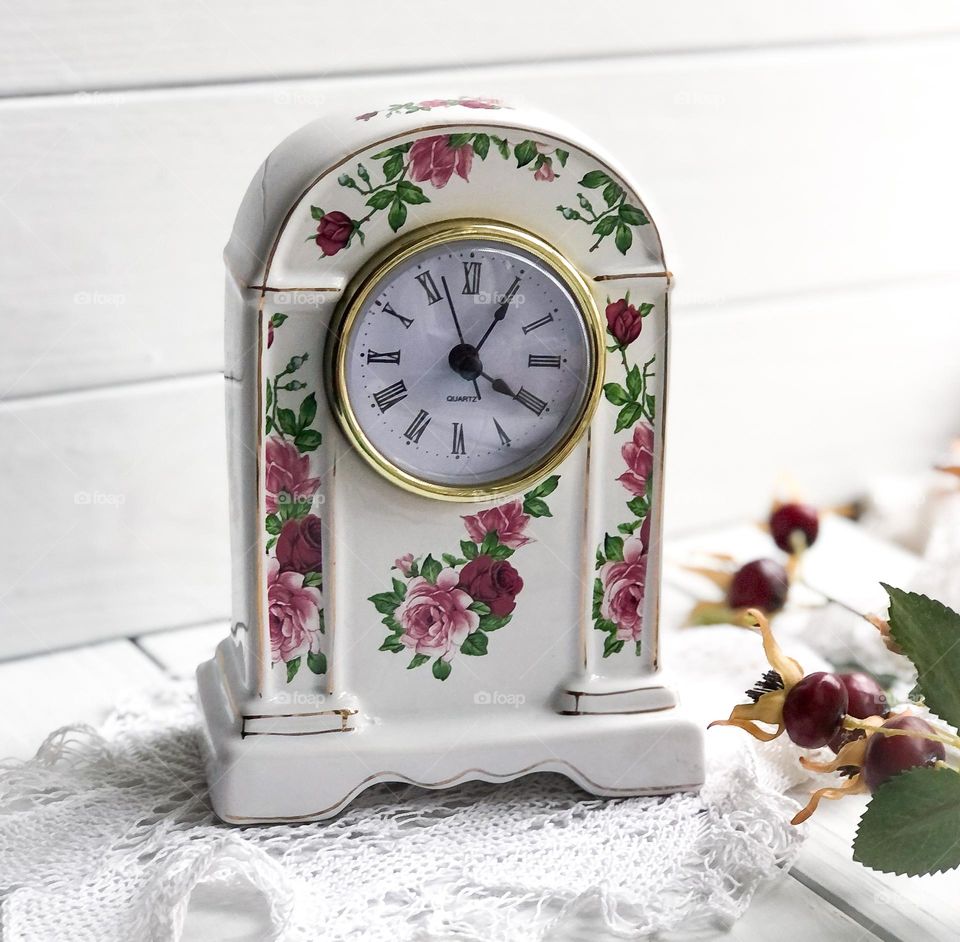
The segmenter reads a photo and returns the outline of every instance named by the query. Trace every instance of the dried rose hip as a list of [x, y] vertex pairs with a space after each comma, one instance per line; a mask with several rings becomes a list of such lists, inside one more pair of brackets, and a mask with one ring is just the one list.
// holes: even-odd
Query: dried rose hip
[[776, 612], [782, 608], [786, 601], [789, 584], [787, 572], [782, 565], [770, 559], [760, 559], [745, 564], [734, 574], [728, 590], [728, 603], [731, 608], [756, 608], [768, 613]]
[[819, 517], [817, 509], [809, 505], [797, 503], [789, 503], [780, 506], [770, 516], [769, 523], [771, 534], [777, 546], [786, 553], [793, 553], [797, 551], [797, 539], [803, 540], [801, 547], [811, 547], [817, 539], [819, 528]]
[[[871, 736], [866, 748], [863, 770], [864, 779], [871, 792], [886, 781], [899, 773], [918, 766], [930, 766], [945, 759], [945, 749], [943, 744], [934, 740], [900, 735], [888, 736], [878, 732]], [[883, 725], [883, 729], [901, 729], [924, 733], [936, 731], [930, 725], [918, 717], [903, 715], [887, 720]]]
[[804, 677], [788, 691], [783, 706], [783, 722], [789, 737], [795, 744], [807, 748], [816, 748], [826, 745], [839, 730], [848, 707], [848, 697], [846, 688], [838, 675], [825, 672], [815, 672]]

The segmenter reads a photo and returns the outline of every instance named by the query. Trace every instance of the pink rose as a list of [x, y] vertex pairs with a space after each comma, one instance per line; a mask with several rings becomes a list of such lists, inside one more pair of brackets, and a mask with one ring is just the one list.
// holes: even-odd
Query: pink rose
[[629, 469], [617, 478], [632, 495], [642, 496], [646, 493], [647, 481], [653, 469], [653, 429], [648, 423], [639, 423], [634, 428], [632, 441], [625, 443], [620, 452]]
[[353, 230], [353, 223], [349, 216], [340, 211], [332, 211], [324, 215], [320, 221], [317, 230], [316, 242], [325, 256], [332, 256], [344, 248], [349, 240]]
[[637, 339], [642, 329], [642, 319], [636, 308], [624, 299], [620, 299], [607, 305], [605, 312], [609, 330], [612, 335], [621, 346], [625, 346]]
[[474, 600], [482, 602], [488, 605], [493, 616], [502, 617], [512, 613], [516, 604], [515, 597], [523, 589], [523, 580], [513, 566], [507, 561], [494, 559], [487, 555], [481, 555], [466, 563], [460, 574], [459, 587], [469, 594]]
[[396, 610], [395, 617], [403, 629], [400, 641], [418, 654], [445, 657], [460, 647], [468, 635], [478, 628], [479, 615], [467, 608], [474, 601], [466, 592], [458, 588], [459, 576], [453, 568], [445, 568], [439, 574], [434, 585], [422, 577], [415, 577], [408, 586], [406, 596]]
[[275, 513], [283, 502], [295, 502], [311, 499], [320, 485], [320, 477], [310, 477], [309, 456], [300, 454], [294, 445], [276, 436], [267, 439], [265, 448], [266, 466], [265, 474], [266, 508], [268, 513]]
[[525, 536], [523, 532], [531, 517], [523, 512], [522, 503], [518, 498], [505, 504], [486, 510], [481, 511], [474, 515], [462, 516], [470, 539], [480, 545], [488, 532], [496, 532], [499, 543], [515, 549], [531, 542], [531, 538]]
[[623, 549], [624, 561], [605, 563], [600, 570], [600, 578], [604, 589], [600, 615], [617, 626], [616, 639], [627, 641], [636, 641], [640, 639], [642, 628], [644, 592], [647, 558], [642, 540], [635, 534], [626, 539]]
[[463, 106], [476, 109], [497, 109], [501, 107], [501, 103], [497, 100], [490, 99], [468, 98], [463, 98], [458, 102]]
[[447, 105], [448, 101], [445, 99], [431, 99], [418, 102], [419, 107], [426, 110], [436, 107], [442, 107]]
[[356, 116], [355, 120], [369, 121], [373, 117], [379, 113], [376, 111], [366, 113]]
[[400, 571], [405, 577], [409, 577], [414, 561], [414, 557], [412, 553], [407, 553], [395, 560], [394, 564], [394, 568]]
[[303, 575], [293, 572], [280, 572], [279, 562], [271, 558], [268, 570], [268, 605], [272, 658], [274, 662], [290, 660], [307, 649], [315, 649], [319, 643], [320, 629], [319, 611], [322, 600], [318, 589], [303, 586]]
[[411, 164], [411, 178], [418, 182], [428, 181], [436, 188], [443, 188], [455, 172], [466, 181], [471, 168], [473, 152], [469, 143], [458, 147], [450, 147], [448, 135], [438, 135], [422, 139], [413, 144], [409, 152]]
[[556, 175], [553, 169], [552, 162], [549, 158], [546, 158], [537, 169], [534, 174], [534, 180], [550, 182], [554, 180]]
[[322, 572], [322, 526], [321, 519], [312, 513], [302, 518], [286, 520], [277, 539], [275, 554], [281, 570], [305, 574], [309, 572]]

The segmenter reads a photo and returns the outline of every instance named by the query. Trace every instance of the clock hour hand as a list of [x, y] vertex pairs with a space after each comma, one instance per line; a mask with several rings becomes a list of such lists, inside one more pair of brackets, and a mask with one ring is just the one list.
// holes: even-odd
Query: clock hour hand
[[494, 313], [492, 321], [476, 346], [478, 352], [496, 325], [505, 318], [510, 304], [520, 285], [520, 280], [516, 277], [512, 284], [502, 299], [501, 303]]
[[484, 372], [479, 375], [491, 382], [494, 391], [513, 398], [515, 395], [513, 391], [507, 383], [501, 378], [495, 378]]
[[[445, 277], [442, 275], [441, 280], [450, 311], [455, 325], [460, 345], [452, 351], [450, 360], [451, 366], [455, 371], [460, 372], [460, 370], [454, 365], [453, 358], [456, 351], [466, 346], [460, 324]], [[477, 400], [482, 399], [479, 387], [474, 377], [472, 381], [475, 389]], [[474, 348], [474, 356], [477, 355]]]

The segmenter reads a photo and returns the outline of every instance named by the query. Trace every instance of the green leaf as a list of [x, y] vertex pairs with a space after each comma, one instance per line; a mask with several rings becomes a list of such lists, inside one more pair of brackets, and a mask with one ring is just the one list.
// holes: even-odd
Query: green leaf
[[404, 163], [402, 152], [395, 152], [386, 160], [382, 168], [386, 181], [389, 182], [402, 172]]
[[317, 403], [315, 393], [311, 393], [305, 397], [300, 406], [297, 423], [299, 432], [305, 430], [313, 421], [316, 416], [317, 410]]
[[509, 159], [509, 143], [504, 139], [493, 135], [491, 139], [504, 159]]
[[385, 615], [393, 615], [401, 600], [393, 592], [377, 593], [367, 599], [375, 606], [378, 612]]
[[469, 142], [474, 135], [471, 133], [456, 133], [448, 136], [448, 145], [452, 148], [458, 148], [463, 146]]
[[649, 512], [649, 501], [643, 496], [638, 495], [626, 503], [628, 507], [634, 515], [641, 518], [646, 517]]
[[481, 617], [478, 628], [480, 631], [489, 632], [498, 630], [510, 622], [512, 615], [500, 616], [486, 615]]
[[480, 601], [474, 601], [468, 606], [469, 610], [473, 611], [481, 615], [485, 615], [490, 613], [490, 608], [487, 604]]
[[527, 496], [523, 502], [523, 512], [533, 517], [551, 517], [552, 514], [547, 503], [540, 498], [532, 497]]
[[478, 630], [467, 636], [460, 648], [461, 652], [466, 655], [473, 656], [481, 656], [487, 654], [488, 637], [482, 631]]
[[551, 475], [531, 490], [524, 496], [535, 498], [548, 496], [555, 491], [559, 483], [560, 475]]
[[[273, 400], [273, 390], [271, 382], [267, 382], [266, 386], [265, 407], [265, 411], [269, 414]], [[268, 420], [269, 422], [269, 415]]]
[[496, 560], [504, 560], [513, 555], [515, 551], [511, 548], [502, 544], [498, 544], [490, 550], [489, 555]]
[[391, 228], [394, 232], [398, 231], [405, 223], [407, 215], [407, 211], [406, 206], [401, 198], [397, 197], [391, 204], [388, 216], [388, 222]]
[[643, 377], [639, 366], [635, 365], [628, 371], [626, 379], [628, 391], [631, 399], [636, 400], [641, 394], [643, 387]]
[[391, 579], [395, 596], [402, 600], [405, 596], [407, 587], [403, 582], [395, 578]]
[[627, 392], [620, 384], [611, 382], [604, 385], [604, 395], [609, 402], [615, 405], [623, 405], [631, 401], [631, 397]]
[[384, 210], [395, 199], [396, 195], [394, 191], [390, 190], [379, 190], [371, 195], [366, 204], [376, 210]]
[[267, 514], [265, 521], [265, 528], [267, 533], [274, 536], [279, 535], [282, 528], [282, 524], [277, 514]]
[[603, 657], [605, 658], [620, 652], [623, 649], [625, 641], [617, 639], [615, 633], [609, 633], [604, 641]]
[[286, 662], [286, 677], [287, 683], [291, 682], [297, 673], [300, 667], [301, 659], [299, 656]]
[[604, 553], [608, 560], [615, 561], [623, 561], [623, 538], [606, 534], [604, 540]]
[[461, 559], [449, 553], [443, 553], [441, 557], [445, 565], [448, 567], [454, 568], [466, 562], [466, 559]]
[[391, 632], [397, 635], [401, 634], [403, 630], [399, 623], [393, 615], [387, 614], [381, 621]]
[[565, 166], [569, 156], [569, 152], [565, 150], [560, 148], [555, 148], [554, 154], [562, 167]]
[[645, 409], [646, 413], [651, 420], [655, 417], [655, 396], [652, 394], [647, 394], [645, 398]]
[[277, 420], [283, 432], [294, 437], [298, 430], [295, 413], [290, 409], [281, 408], [277, 410]]
[[452, 669], [450, 663], [439, 656], [434, 662], [432, 668], [433, 677], [444, 682], [450, 674]]
[[621, 223], [616, 226], [615, 244], [618, 250], [625, 255], [628, 250], [631, 246], [633, 241], [633, 237], [632, 230], [626, 225]]
[[918, 767], [894, 776], [877, 789], [862, 815], [853, 848], [853, 858], [865, 866], [878, 871], [911, 876], [943, 872], [960, 867], [960, 774], [950, 769], [931, 767]]
[[960, 615], [941, 603], [919, 594], [905, 591], [880, 583], [890, 597], [889, 624], [892, 637], [916, 667], [919, 687], [929, 708], [954, 727], [960, 727], [960, 628]]
[[631, 427], [643, 416], [643, 409], [640, 403], [630, 402], [623, 406], [618, 415], [615, 427], [615, 433]]
[[517, 160], [517, 168], [522, 167], [534, 160], [537, 156], [538, 152], [536, 144], [530, 139], [523, 141], [515, 146], [514, 151], [514, 155]]
[[621, 220], [626, 224], [636, 226], [647, 224], [649, 221], [645, 214], [638, 208], [624, 202], [619, 209], [619, 215]]
[[429, 655], [421, 654], [416, 654], [411, 660], [407, 667], [408, 670], [417, 668], [430, 660]]
[[308, 668], [315, 674], [325, 674], [327, 671], [327, 660], [325, 655], [321, 652], [316, 652], [308, 651], [307, 662]]
[[603, 194], [604, 199], [608, 207], [612, 207], [622, 195], [623, 191], [621, 187], [612, 181], [604, 187]]
[[393, 653], [400, 653], [406, 648], [395, 636], [390, 636], [383, 641], [378, 650]]
[[322, 588], [322, 573], [320, 572], [312, 571], [304, 574], [303, 585], [309, 587]]
[[476, 558], [478, 554], [478, 549], [477, 544], [471, 541], [462, 540], [460, 543], [461, 551], [468, 561], [469, 560]]
[[288, 319], [288, 315], [284, 313], [276, 312], [270, 317], [270, 326], [276, 327], [280, 326]]
[[592, 231], [603, 238], [609, 235], [616, 229], [618, 224], [616, 216], [611, 215], [605, 217], [599, 221]]
[[642, 653], [642, 640], [637, 640], [635, 644], [635, 656], [639, 657]]
[[408, 181], [401, 181], [397, 186], [397, 194], [404, 202], [413, 205], [426, 203], [430, 202], [429, 198], [425, 196], [422, 189], [418, 186]]
[[421, 576], [434, 585], [438, 576], [442, 569], [442, 564], [431, 556], [433, 555], [428, 555], [424, 560], [421, 569]]
[[579, 182], [580, 185], [590, 189], [595, 189], [606, 185], [612, 181], [606, 173], [598, 170], [588, 172]]
[[600, 618], [600, 612], [604, 591], [602, 580], [598, 577], [594, 580], [592, 600], [592, 616], [595, 620]]
[[265, 550], [268, 554], [273, 547], [277, 541], [277, 537], [273, 536], [267, 541], [265, 545]]
[[395, 146], [379, 152], [372, 155], [373, 159], [382, 159], [387, 158], [402, 152], [400, 148]]
[[627, 535], [631, 535], [642, 525], [643, 521], [641, 520], [635, 520], [628, 523], [621, 523], [617, 525], [618, 532]]
[[322, 442], [322, 438], [321, 433], [315, 430], [307, 429], [298, 433], [294, 439], [294, 443], [298, 450], [302, 453], [314, 451]]
[[474, 152], [481, 160], [485, 160], [489, 150], [490, 138], [487, 134], [479, 133], [474, 136], [473, 145]]
[[497, 531], [490, 531], [485, 536], [479, 549], [480, 554], [485, 555], [489, 555], [499, 544], [499, 540]]
[[324, 215], [324, 211], [320, 208], [315, 206], [311, 206], [311, 215], [313, 219], [318, 221], [322, 220]]

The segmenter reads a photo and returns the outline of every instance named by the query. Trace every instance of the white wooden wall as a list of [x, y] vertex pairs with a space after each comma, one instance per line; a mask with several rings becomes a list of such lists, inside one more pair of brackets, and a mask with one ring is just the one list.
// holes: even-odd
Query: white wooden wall
[[228, 593], [221, 364], [222, 252], [239, 199], [262, 158], [282, 137], [323, 111], [456, 93], [521, 98], [568, 116], [615, 154], [633, 175], [656, 215], [676, 277], [667, 526], [674, 533], [761, 513], [779, 472], [789, 472], [817, 501], [851, 498], [871, 472], [922, 468], [960, 428], [960, 270], [957, 259], [960, 194], [956, 98], [960, 82], [960, 6], [952, 2], [704, 0], [528, 4], [497, 0], [467, 8], [439, 0], [350, 3], [280, 0], [264, 6], [180, 0], [0, 3], [0, 442], [0, 655], [226, 617]]

